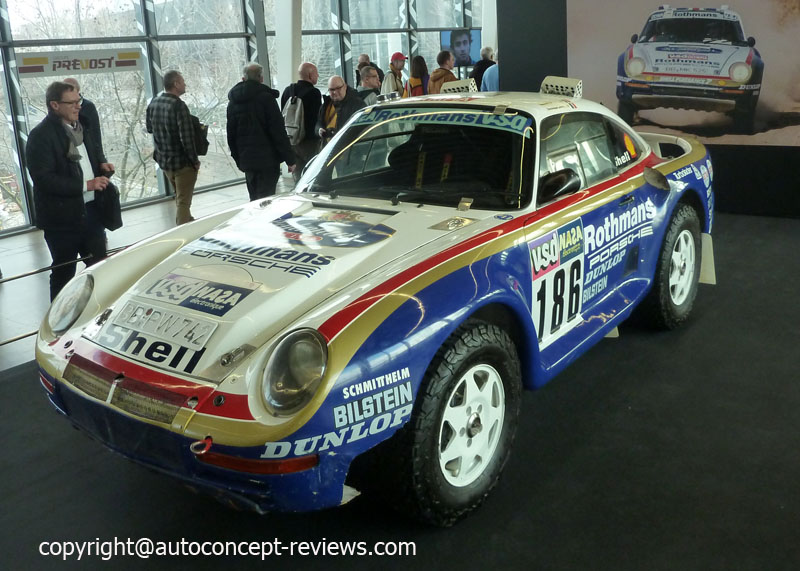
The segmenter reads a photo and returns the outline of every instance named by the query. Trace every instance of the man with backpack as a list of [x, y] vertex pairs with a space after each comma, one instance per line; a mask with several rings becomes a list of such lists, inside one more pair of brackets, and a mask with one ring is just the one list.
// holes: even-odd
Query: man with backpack
[[299, 81], [289, 85], [282, 94], [281, 105], [285, 126], [296, 157], [296, 167], [294, 173], [295, 182], [298, 180], [306, 163], [319, 151], [320, 139], [315, 127], [322, 100], [321, 92], [315, 87], [319, 77], [318, 70], [314, 64], [306, 62], [300, 65], [298, 72]]
[[291, 173], [295, 168], [295, 159], [277, 102], [278, 92], [263, 84], [263, 67], [255, 62], [245, 66], [242, 81], [233, 87], [228, 94], [229, 103], [227, 109], [227, 139], [231, 154], [239, 169], [245, 173], [248, 192], [251, 201], [275, 194], [277, 184], [280, 174], [280, 162], [286, 162]]

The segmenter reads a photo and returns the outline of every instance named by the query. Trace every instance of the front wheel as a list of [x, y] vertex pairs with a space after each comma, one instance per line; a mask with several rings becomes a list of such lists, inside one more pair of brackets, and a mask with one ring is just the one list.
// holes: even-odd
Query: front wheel
[[643, 316], [649, 324], [660, 329], [675, 329], [689, 317], [697, 293], [701, 259], [700, 236], [700, 223], [696, 211], [687, 204], [679, 204], [668, 227], [659, 257], [652, 289], [643, 302], [641, 309]]
[[496, 483], [509, 455], [516, 428], [521, 393], [520, 366], [515, 347], [508, 334], [496, 326], [480, 322], [468, 322], [452, 335], [438, 353], [420, 390], [417, 405], [408, 426], [409, 462], [405, 493], [407, 505], [423, 521], [447, 527], [479, 506]]

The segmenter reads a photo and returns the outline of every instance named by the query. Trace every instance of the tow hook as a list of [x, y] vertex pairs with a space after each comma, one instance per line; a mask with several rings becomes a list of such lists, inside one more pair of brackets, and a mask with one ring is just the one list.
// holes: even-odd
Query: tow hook
[[202, 455], [206, 453], [211, 447], [213, 443], [213, 440], [211, 436], [206, 436], [204, 439], [193, 442], [189, 447], [191, 452], [196, 455]]

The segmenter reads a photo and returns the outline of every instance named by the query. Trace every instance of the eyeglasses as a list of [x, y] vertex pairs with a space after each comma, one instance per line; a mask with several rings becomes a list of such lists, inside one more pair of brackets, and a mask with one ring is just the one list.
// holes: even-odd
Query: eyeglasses
[[80, 99], [69, 101], [58, 101], [57, 103], [66, 105], [79, 106], [82, 104], [83, 100], [82, 96]]
[[331, 87], [328, 89], [329, 93], [331, 93], [339, 90], [345, 87], [345, 83], [341, 85], [336, 87]]

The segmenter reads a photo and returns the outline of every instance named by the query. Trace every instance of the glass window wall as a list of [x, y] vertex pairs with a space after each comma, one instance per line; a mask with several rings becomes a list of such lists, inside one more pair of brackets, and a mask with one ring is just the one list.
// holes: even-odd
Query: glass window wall
[[227, 94], [232, 87], [241, 80], [243, 68], [246, 62], [245, 41], [241, 39], [216, 39], [212, 40], [186, 40], [162, 42], [161, 47], [162, 70], [179, 69], [186, 80], [186, 92], [183, 98], [192, 113], [209, 126], [208, 138], [210, 143], [208, 154], [201, 158], [202, 165], [198, 173], [197, 187], [228, 181], [242, 176], [230, 155], [227, 144], [226, 127]]
[[156, 25], [160, 35], [199, 34], [235, 32], [242, 31], [243, 25], [242, 7], [241, 3], [229, 0], [170, 0], [155, 3]]
[[352, 30], [365, 29], [396, 29], [406, 25], [408, 21], [405, 17], [406, 4], [405, 0], [349, 0], [350, 25]]
[[[145, 131], [145, 109], [153, 92], [152, 77], [173, 68], [181, 70], [187, 81], [187, 91], [183, 98], [192, 113], [209, 125], [210, 151], [202, 160], [197, 188], [242, 179], [230, 156], [226, 138], [227, 93], [241, 78], [242, 68], [248, 56], [248, 33], [245, 27], [245, 0], [155, 0], [149, 5], [143, 0], [6, 0], [10, 25], [0, 41], [7, 57], [16, 57], [15, 77], [3, 84], [14, 93], [0, 93], [0, 109], [8, 122], [0, 137], [0, 232], [31, 224], [28, 205], [32, 190], [26, 177], [20, 176], [20, 153], [14, 128], [20, 130], [21, 138], [45, 116], [44, 92], [49, 82], [72, 75], [81, 83], [83, 95], [95, 103], [102, 125], [104, 147], [108, 160], [116, 165], [115, 181], [126, 204], [163, 195], [165, 185], [160, 182], [154, 161], [152, 136]], [[316, 63], [320, 74], [319, 88], [324, 90], [328, 77], [354, 68], [358, 54], [365, 53], [386, 72], [391, 54], [398, 51], [408, 56], [423, 55], [431, 72], [437, 67], [435, 57], [439, 50], [439, 31], [460, 28], [464, 23], [464, 0], [416, 0], [416, 22], [409, 16], [407, 0], [303, 0], [301, 58]], [[68, 71], [62, 76], [18, 78], [23, 54], [70, 50], [74, 51], [122, 49], [141, 54], [144, 69], [90, 73]], [[280, 63], [275, 59], [275, 0], [252, 0], [263, 4], [267, 36], [267, 54], [257, 55], [270, 68], [269, 84], [275, 88]], [[480, 27], [483, 0], [471, 0], [473, 27]], [[151, 71], [144, 34], [152, 39], [159, 67]], [[341, 49], [350, 40], [352, 62], [344, 62]], [[411, 54], [412, 24], [420, 29]], [[141, 22], [142, 15], [152, 15], [152, 21]], [[91, 38], [92, 44], [77, 43]]]
[[12, 35], [15, 40], [73, 39], [80, 38], [132, 36], [141, 35], [136, 18], [136, 2], [129, 0], [105, 0], [101, 2], [75, 0], [71, 3], [64, 0], [8, 0], [8, 14]]
[[[0, 232], [28, 224], [26, 199], [22, 184], [12, 124], [7, 121], [5, 128], [0, 128]], [[10, 118], [6, 101], [6, 95], [0, 84], [0, 110], [5, 118]]]
[[419, 28], [440, 28], [449, 29], [463, 27], [463, 13], [462, 2], [459, 0], [417, 0], [416, 4], [417, 8], [417, 24]]

